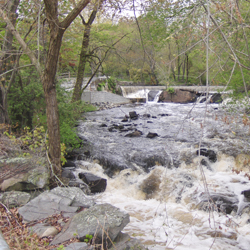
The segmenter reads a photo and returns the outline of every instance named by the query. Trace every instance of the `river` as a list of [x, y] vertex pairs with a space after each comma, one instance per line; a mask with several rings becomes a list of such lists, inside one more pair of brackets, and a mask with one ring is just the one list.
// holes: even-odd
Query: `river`
[[[130, 214], [130, 222], [123, 231], [141, 240], [143, 244], [151, 250], [172, 249], [182, 250], [187, 249], [221, 249], [250, 249], [249, 201], [241, 192], [250, 189], [249, 172], [250, 160], [248, 156], [250, 147], [249, 142], [249, 127], [248, 116], [243, 115], [244, 106], [227, 106], [216, 104], [196, 104], [148, 103], [141, 105], [126, 105], [116, 108], [88, 113], [85, 120], [80, 122], [78, 129], [79, 133], [85, 144], [83, 152], [87, 150], [90, 158], [76, 161], [77, 165], [87, 171], [108, 179], [106, 192], [95, 195], [96, 203], [109, 203], [126, 211]], [[122, 120], [132, 111], [136, 112], [138, 119]], [[213, 157], [198, 154], [200, 148], [213, 153]], [[141, 135], [137, 137], [125, 136], [134, 131], [140, 131]], [[158, 134], [152, 139], [147, 137], [149, 132]]]

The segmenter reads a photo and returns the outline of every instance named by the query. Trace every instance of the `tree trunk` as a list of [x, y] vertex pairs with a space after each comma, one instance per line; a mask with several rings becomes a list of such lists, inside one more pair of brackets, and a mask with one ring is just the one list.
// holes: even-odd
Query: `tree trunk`
[[[8, 107], [7, 96], [12, 83], [15, 79], [13, 74], [17, 73], [15, 72], [17, 71], [12, 71], [12, 72], [4, 75], [0, 81], [0, 110], [1, 108], [0, 117], [0, 123], [8, 123], [10, 122], [8, 112]], [[14, 60], [13, 56], [9, 57], [11, 53], [13, 40], [13, 35], [11, 31], [7, 25], [4, 40], [1, 53], [2, 55], [0, 58], [0, 74], [1, 74], [9, 70], [10, 68], [11, 67], [7, 65], [12, 65], [14, 64], [9, 62], [12, 60], [14, 61]], [[13, 0], [8, 2], [6, 7], [8, 12], [8, 14], [7, 15], [12, 25], [15, 26], [17, 15], [16, 13], [20, 0]]]
[[18, 32], [10, 21], [8, 17], [0, 7], [0, 13], [3, 18], [7, 23], [9, 28], [21, 46], [23, 50], [29, 57], [31, 61], [35, 66], [41, 78], [45, 95], [47, 120], [49, 141], [49, 157], [52, 164], [53, 172], [52, 174], [56, 174], [61, 178], [61, 164], [60, 159], [61, 155], [60, 144], [60, 139], [59, 118], [57, 101], [56, 94], [56, 87], [55, 78], [60, 49], [63, 35], [66, 30], [83, 9], [89, 4], [90, 0], [80, 0], [73, 10], [66, 16], [62, 22], [59, 22], [58, 17], [58, 0], [44, 0], [47, 20], [49, 24], [50, 35], [50, 39], [48, 52], [44, 71], [42, 72], [39, 62], [32, 51], [29, 48]]
[[64, 31], [57, 29], [51, 31], [50, 36], [50, 41], [45, 68], [42, 78], [42, 82], [45, 96], [47, 121], [49, 142], [49, 157], [51, 161], [53, 168], [54, 172], [57, 176], [61, 176], [61, 165], [60, 158], [61, 156], [60, 141], [59, 115], [56, 94], [56, 88], [55, 77], [57, 69], [57, 64], [63, 35]]
[[77, 74], [76, 83], [74, 89], [72, 98], [72, 102], [79, 101], [81, 100], [81, 94], [82, 84], [84, 76], [85, 68], [87, 60], [87, 53], [89, 45], [90, 35], [91, 25], [86, 24], [85, 26], [83, 38], [82, 43], [81, 52], [79, 58], [78, 70]]
[[93, 11], [92, 11], [87, 23], [85, 21], [83, 17], [81, 16], [84, 27], [85, 26], [82, 43], [81, 52], [79, 58], [78, 70], [77, 75], [76, 83], [74, 89], [71, 102], [80, 101], [81, 101], [82, 87], [83, 77], [84, 79], [85, 68], [87, 60], [87, 53], [89, 46], [90, 36], [91, 26], [93, 23], [96, 17], [96, 15], [98, 11], [101, 7], [104, 0], [100, 0], [95, 3], [95, 5]]

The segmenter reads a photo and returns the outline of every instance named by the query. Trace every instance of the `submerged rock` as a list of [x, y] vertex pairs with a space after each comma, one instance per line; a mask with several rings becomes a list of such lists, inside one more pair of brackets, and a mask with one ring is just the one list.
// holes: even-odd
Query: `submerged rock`
[[[207, 149], [205, 148], [201, 148], [200, 151], [200, 155], [204, 156], [208, 158], [210, 162], [214, 162], [213, 163], [217, 161], [217, 157], [216, 153], [212, 150]], [[199, 155], [199, 150], [197, 150], [197, 155]]]
[[129, 115], [130, 119], [134, 120], [138, 119], [139, 115], [134, 111], [130, 111], [132, 112], [129, 112]]
[[234, 194], [230, 194], [210, 193], [210, 195], [206, 194], [207, 193], [202, 193], [199, 198], [201, 199], [201, 202], [199, 203], [198, 208], [207, 211], [216, 211], [224, 213], [229, 214], [233, 211], [235, 211], [236, 212], [238, 208], [238, 201], [239, 203], [237, 196]]
[[149, 132], [146, 137], [151, 139], [159, 136], [158, 135], [157, 133], [156, 133]]
[[133, 132], [125, 135], [125, 137], [140, 137], [142, 134], [142, 132], [138, 130], [136, 130]]
[[240, 193], [243, 194], [246, 199], [250, 201], [250, 189], [246, 190], [245, 190]]
[[161, 182], [159, 174], [158, 175], [155, 171], [151, 171], [153, 172], [141, 183], [140, 188], [146, 195], [146, 199], [150, 199], [153, 198], [154, 193], [159, 191], [159, 187]]

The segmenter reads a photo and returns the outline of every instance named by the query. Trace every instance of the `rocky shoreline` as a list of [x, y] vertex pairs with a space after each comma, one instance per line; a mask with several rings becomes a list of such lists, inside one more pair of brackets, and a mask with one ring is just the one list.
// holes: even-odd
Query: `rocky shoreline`
[[[69, 162], [63, 169], [63, 179], [67, 186], [54, 188], [49, 191], [49, 169], [44, 158], [25, 158], [8, 158], [0, 160], [1, 173], [0, 184], [0, 207], [4, 207], [6, 211], [14, 207], [18, 207], [18, 215], [21, 219], [23, 225], [28, 228], [30, 233], [35, 234], [41, 239], [45, 238], [49, 238], [50, 242], [49, 246], [43, 249], [56, 249], [63, 244], [66, 250], [75, 249], [81, 250], [86, 249], [146, 249], [136, 238], [132, 238], [128, 235], [121, 232], [125, 226], [129, 223], [129, 214], [109, 204], [96, 204], [94, 194], [100, 192], [104, 192], [107, 184], [107, 180], [83, 171], [78, 174], [79, 178], [74, 178], [72, 170], [76, 167], [73, 162]], [[10, 249], [4, 239], [4, 235], [0, 234], [0, 249]], [[50, 247], [55, 246], [55, 248]]]

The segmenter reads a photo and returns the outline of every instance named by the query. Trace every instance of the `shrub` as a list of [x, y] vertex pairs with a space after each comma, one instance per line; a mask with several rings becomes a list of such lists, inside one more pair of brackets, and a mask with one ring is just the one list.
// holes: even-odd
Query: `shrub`
[[170, 94], [174, 94], [175, 93], [175, 89], [173, 87], [169, 87], [168, 89], [167, 87], [167, 92]]

